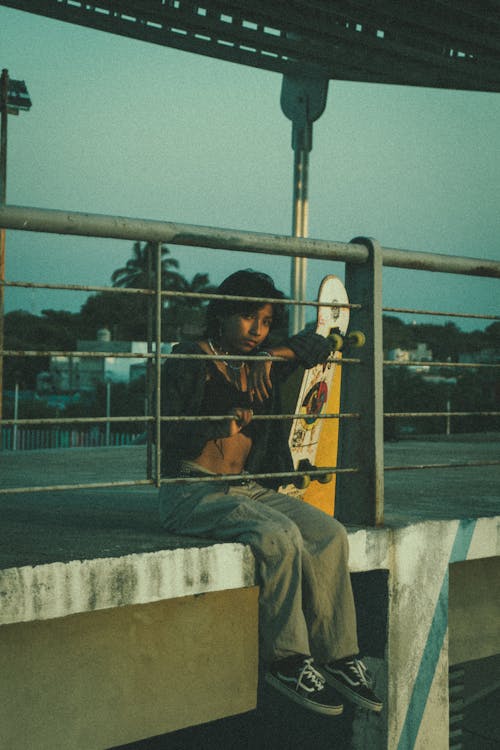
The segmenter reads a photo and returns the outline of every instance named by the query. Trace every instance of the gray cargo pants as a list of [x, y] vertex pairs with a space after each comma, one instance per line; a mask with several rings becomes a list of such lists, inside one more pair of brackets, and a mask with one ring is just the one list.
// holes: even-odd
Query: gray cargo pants
[[348, 565], [348, 543], [346, 531], [338, 521], [303, 501], [265, 488], [250, 479], [246, 483], [204, 482], [181, 485], [162, 485], [160, 492], [160, 516], [163, 527], [176, 534], [198, 536], [219, 541], [234, 541], [250, 545], [255, 558], [260, 589], [259, 604], [259, 628], [262, 660], [267, 663], [294, 654], [312, 655], [318, 662], [322, 663], [358, 653], [355, 612]]

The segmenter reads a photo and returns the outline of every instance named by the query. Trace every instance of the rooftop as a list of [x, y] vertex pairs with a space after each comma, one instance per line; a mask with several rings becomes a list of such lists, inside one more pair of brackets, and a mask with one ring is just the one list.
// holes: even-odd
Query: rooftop
[[[172, 537], [160, 528], [157, 510], [157, 489], [141, 486], [111, 489], [77, 489], [73, 491], [46, 491], [0, 495], [1, 522], [0, 529], [0, 568], [5, 568], [143, 553], [187, 547], [210, 546], [198, 539]], [[500, 465], [432, 469], [394, 470], [385, 472], [385, 525], [390, 528], [426, 520], [474, 518], [500, 515]], [[144, 446], [104, 448], [79, 448], [37, 451], [0, 452], [0, 486], [5, 487], [145, 479], [146, 451]], [[385, 444], [385, 466], [422, 465], [497, 460], [500, 446], [500, 433], [484, 433], [474, 435], [430, 436], [424, 439], [406, 439]]]

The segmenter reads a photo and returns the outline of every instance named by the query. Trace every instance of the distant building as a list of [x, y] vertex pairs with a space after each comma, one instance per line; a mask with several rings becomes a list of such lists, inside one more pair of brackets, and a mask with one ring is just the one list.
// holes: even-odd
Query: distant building
[[[41, 392], [49, 390], [53, 392], [64, 393], [79, 391], [94, 391], [98, 384], [107, 382], [128, 383], [144, 374], [146, 370], [146, 358], [140, 357], [119, 357], [112, 354], [131, 353], [143, 354], [147, 353], [147, 342], [115, 341], [111, 340], [111, 335], [108, 329], [99, 329], [96, 340], [77, 340], [77, 351], [84, 352], [109, 352], [111, 356], [101, 357], [59, 356], [51, 356], [50, 361], [49, 373], [41, 373], [38, 380]], [[161, 349], [162, 353], [170, 353], [173, 346], [169, 343], [163, 343]], [[153, 342], [153, 353], [155, 350], [155, 342]]]
[[[409, 363], [413, 362], [417, 363], [426, 362], [430, 362], [433, 360], [433, 356], [432, 352], [425, 343], [418, 343], [415, 348], [411, 350], [407, 350], [399, 348], [395, 348], [388, 351], [387, 358], [390, 361], [405, 363]], [[418, 364], [412, 365], [408, 364], [408, 369], [413, 372], [420, 372], [422, 373], [430, 371], [430, 366]]]

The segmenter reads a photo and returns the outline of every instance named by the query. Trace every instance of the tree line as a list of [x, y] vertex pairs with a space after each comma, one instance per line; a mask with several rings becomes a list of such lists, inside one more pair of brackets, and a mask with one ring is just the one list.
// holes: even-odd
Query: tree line
[[[78, 340], [95, 340], [98, 329], [108, 328], [114, 340], [133, 341], [146, 341], [149, 333], [154, 338], [153, 296], [119, 290], [156, 289], [154, 268], [156, 252], [155, 244], [137, 242], [133, 245], [131, 257], [124, 266], [117, 269], [112, 273], [111, 282], [114, 291], [91, 294], [76, 314], [65, 310], [43, 309], [41, 315], [34, 315], [21, 309], [7, 313], [4, 319], [5, 349], [21, 351], [75, 351]], [[201, 320], [206, 301], [199, 297], [171, 297], [162, 307], [162, 338], [166, 341], [178, 339], [188, 320]], [[196, 273], [189, 281], [179, 271], [179, 262], [170, 255], [170, 249], [165, 245], [161, 245], [161, 282], [163, 291], [190, 293], [210, 293], [215, 291], [207, 273]], [[4, 387], [11, 390], [17, 381], [25, 389], [35, 389], [37, 373], [49, 368], [49, 356], [43, 357], [5, 357], [4, 362]]]

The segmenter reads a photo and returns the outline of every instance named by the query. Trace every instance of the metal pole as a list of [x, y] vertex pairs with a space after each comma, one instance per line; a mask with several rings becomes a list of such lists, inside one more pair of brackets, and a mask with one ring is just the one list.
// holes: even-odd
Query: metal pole
[[0, 158], [0, 204], [5, 205], [6, 203], [7, 158], [7, 131], [8, 109], [8, 97], [9, 77], [7, 69], [3, 69], [1, 77], [0, 107], [1, 111], [1, 135]]
[[15, 387], [14, 406], [14, 416], [13, 435], [12, 450], [17, 450], [17, 428], [18, 428], [17, 424], [19, 408], [18, 409], [19, 399], [19, 385], [16, 381]]
[[110, 380], [106, 380], [106, 414], [107, 420], [106, 425], [105, 442], [106, 446], [110, 446], [110, 423], [109, 419], [111, 411], [111, 384]]
[[[3, 69], [1, 77], [0, 105], [1, 119], [0, 150], [0, 206], [5, 206], [6, 202], [7, 166], [7, 145], [8, 99], [9, 73], [7, 69]], [[0, 425], [3, 415], [3, 360], [4, 338], [4, 303], [5, 259], [6, 235], [5, 228], [0, 227]], [[2, 446], [2, 431], [0, 426], [0, 450]]]
[[350, 299], [363, 306], [352, 313], [350, 324], [351, 330], [359, 329], [366, 334], [366, 345], [359, 350], [360, 362], [349, 375], [349, 381], [341, 395], [341, 412], [354, 411], [361, 413], [361, 420], [349, 420], [343, 425], [340, 435], [339, 456], [338, 465], [343, 466], [357, 465], [360, 471], [355, 475], [342, 475], [337, 478], [335, 516], [342, 522], [365, 526], [382, 525], [384, 518], [383, 369], [382, 314], [382, 253], [377, 241], [367, 238], [356, 238], [353, 243], [364, 243], [370, 253], [370, 260], [363, 266], [346, 264], [346, 289]]
[[[323, 112], [326, 105], [328, 80], [320, 76], [284, 75], [281, 94], [281, 109], [292, 122], [292, 146], [294, 155], [292, 236], [299, 238], [306, 238], [308, 234], [308, 187], [309, 153], [312, 148], [312, 124]], [[294, 299], [305, 301], [306, 295], [307, 259], [304, 254], [293, 258], [291, 273], [291, 293]], [[305, 327], [305, 306], [299, 305], [292, 308], [290, 322], [290, 333], [296, 333]]]
[[[297, 146], [294, 150], [293, 204], [292, 233], [294, 237], [307, 237], [308, 233], [308, 184], [309, 150]], [[306, 300], [307, 261], [306, 257], [296, 257], [292, 259], [291, 284], [291, 293], [294, 299]], [[292, 307], [291, 329], [294, 334], [305, 327], [305, 305]]]
[[159, 488], [161, 484], [161, 380], [161, 374], [162, 362], [161, 358], [162, 330], [162, 312], [163, 308], [162, 303], [162, 242], [157, 242], [156, 267], [156, 332], [155, 355], [155, 380], [156, 390], [155, 413], [156, 460], [155, 462], [156, 486]]
[[[153, 373], [152, 360], [147, 358], [146, 365], [146, 375], [145, 379], [146, 397], [146, 416], [152, 415], [153, 391]], [[147, 332], [147, 351], [150, 355], [153, 350], [153, 299], [149, 294], [146, 301], [147, 305], [147, 320], [146, 324]], [[153, 462], [152, 458], [153, 436], [152, 424], [147, 423], [147, 428], [146, 475], [149, 480], [153, 475]], [[152, 290], [153, 268], [153, 260], [152, 255], [153, 247], [152, 243], [147, 242], [145, 248], [147, 264], [147, 288]]]

